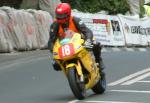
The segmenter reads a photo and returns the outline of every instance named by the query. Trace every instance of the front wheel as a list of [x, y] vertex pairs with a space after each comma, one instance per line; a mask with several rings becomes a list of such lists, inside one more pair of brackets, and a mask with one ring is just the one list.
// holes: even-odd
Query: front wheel
[[77, 99], [81, 100], [85, 98], [85, 84], [84, 83], [80, 81], [80, 79], [79, 75], [78, 75], [76, 70], [75, 67], [73, 67], [69, 69], [68, 74], [68, 79], [70, 87], [74, 95]]
[[92, 88], [93, 92], [97, 94], [101, 94], [104, 93], [105, 89], [106, 91], [106, 80], [105, 73], [106, 72], [102, 71], [100, 73], [101, 78], [97, 84]]

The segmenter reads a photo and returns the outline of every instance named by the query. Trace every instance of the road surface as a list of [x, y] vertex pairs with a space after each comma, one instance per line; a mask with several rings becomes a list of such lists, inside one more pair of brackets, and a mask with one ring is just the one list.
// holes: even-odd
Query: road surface
[[58, 72], [54, 71], [50, 62], [48, 51], [44, 50], [42, 51], [38, 51], [23, 53], [0, 54], [0, 103], [149, 103], [150, 99], [150, 51], [130, 51], [108, 52], [103, 52], [102, 55], [106, 68], [107, 89], [105, 93], [101, 95], [94, 95], [92, 91], [88, 91], [86, 99], [81, 101], [75, 99], [71, 91], [66, 78], [62, 72]]

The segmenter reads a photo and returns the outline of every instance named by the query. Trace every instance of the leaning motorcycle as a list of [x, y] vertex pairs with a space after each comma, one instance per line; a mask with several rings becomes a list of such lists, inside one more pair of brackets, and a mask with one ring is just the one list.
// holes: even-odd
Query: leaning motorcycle
[[92, 52], [88, 48], [84, 46], [84, 39], [82, 39], [82, 35], [78, 33], [76, 33], [70, 30], [66, 30], [61, 38], [57, 39], [54, 45], [53, 52], [53, 58], [60, 66], [62, 70], [66, 76], [68, 80], [70, 87], [75, 97], [80, 100], [84, 99], [86, 95], [86, 91], [90, 89], [92, 89], [94, 93], [99, 94], [105, 93], [104, 92], [106, 88], [106, 86], [105, 71], [104, 73], [95, 61], [95, 58]]

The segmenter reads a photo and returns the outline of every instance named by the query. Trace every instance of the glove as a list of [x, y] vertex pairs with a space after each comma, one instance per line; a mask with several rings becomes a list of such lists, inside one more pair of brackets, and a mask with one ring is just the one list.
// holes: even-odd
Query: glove
[[93, 48], [92, 41], [89, 39], [87, 39], [84, 44], [85, 47], [88, 48]]

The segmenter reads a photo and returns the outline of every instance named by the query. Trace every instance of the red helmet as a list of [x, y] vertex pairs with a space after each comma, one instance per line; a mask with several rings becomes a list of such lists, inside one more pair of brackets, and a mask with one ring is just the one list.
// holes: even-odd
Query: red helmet
[[69, 19], [71, 15], [71, 8], [69, 4], [67, 3], [61, 3], [59, 4], [58, 4], [55, 11], [56, 15], [56, 19], [58, 22], [59, 23], [66, 23]]

